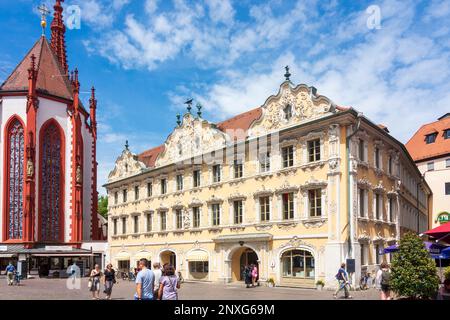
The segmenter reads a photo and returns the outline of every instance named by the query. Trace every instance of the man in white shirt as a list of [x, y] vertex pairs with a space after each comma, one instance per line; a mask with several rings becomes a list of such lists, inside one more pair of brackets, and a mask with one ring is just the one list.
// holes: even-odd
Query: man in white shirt
[[154, 264], [153, 262], [153, 272], [155, 277], [154, 288], [154, 299], [156, 300], [158, 296], [158, 292], [160, 285], [160, 280], [162, 276], [162, 272], [161, 267], [159, 262], [155, 262]]

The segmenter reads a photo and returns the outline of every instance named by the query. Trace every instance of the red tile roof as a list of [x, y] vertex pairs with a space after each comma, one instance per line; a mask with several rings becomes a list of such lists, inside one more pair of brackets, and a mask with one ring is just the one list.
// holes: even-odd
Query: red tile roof
[[60, 97], [66, 99], [73, 100], [71, 85], [67, 76], [65, 76], [58, 60], [45, 37], [41, 37], [15, 69], [12, 73], [0, 87], [0, 91], [28, 91], [28, 72], [31, 62], [31, 56], [34, 54], [36, 58], [36, 62], [38, 73], [36, 87], [38, 91]]
[[[427, 124], [423, 125], [413, 136], [406, 144], [407, 149], [414, 161], [423, 161], [427, 159], [434, 158], [448, 154], [450, 154], [450, 139], [445, 139], [444, 135], [444, 131], [450, 128], [450, 117], [442, 118], [441, 116], [440, 120]], [[425, 136], [433, 133], [437, 133], [436, 139], [434, 143], [427, 144], [425, 140]]]

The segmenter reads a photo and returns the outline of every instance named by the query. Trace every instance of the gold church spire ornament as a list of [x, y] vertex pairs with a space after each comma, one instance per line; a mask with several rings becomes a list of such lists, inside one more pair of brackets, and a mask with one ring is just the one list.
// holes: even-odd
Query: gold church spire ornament
[[51, 14], [50, 13], [49, 9], [47, 8], [45, 4], [41, 4], [38, 8], [38, 9], [41, 14], [41, 20], [42, 36], [45, 36], [45, 30], [47, 26], [47, 15]]

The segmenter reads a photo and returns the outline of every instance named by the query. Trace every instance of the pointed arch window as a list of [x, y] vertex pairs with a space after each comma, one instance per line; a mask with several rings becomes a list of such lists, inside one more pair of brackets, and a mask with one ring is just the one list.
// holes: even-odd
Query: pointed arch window
[[9, 125], [7, 133], [7, 149], [6, 184], [7, 196], [6, 200], [7, 204], [7, 222], [8, 230], [7, 235], [8, 239], [15, 240], [22, 239], [23, 233], [23, 197], [24, 171], [24, 129], [22, 124], [18, 119], [14, 119]]
[[60, 129], [53, 121], [41, 132], [41, 184], [40, 219], [41, 223], [40, 228], [42, 241], [57, 241], [62, 240], [63, 230], [62, 211], [63, 213], [63, 174], [63, 142]]

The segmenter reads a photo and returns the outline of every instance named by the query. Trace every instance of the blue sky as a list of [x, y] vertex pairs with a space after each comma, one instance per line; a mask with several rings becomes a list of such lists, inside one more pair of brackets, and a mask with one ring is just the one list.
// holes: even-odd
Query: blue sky
[[[184, 111], [183, 101], [188, 97], [193, 97], [205, 106], [204, 118], [216, 122], [261, 105], [269, 95], [276, 93], [283, 78], [285, 64], [291, 66], [292, 82], [312, 85], [339, 105], [354, 107], [376, 122], [386, 124], [394, 136], [404, 143], [423, 122], [432, 122], [450, 109], [450, 0], [414, 1], [299, 1], [201, 0], [192, 1], [178, 0], [66, 0], [63, 6], [78, 5], [81, 10], [81, 29], [67, 30], [67, 43], [70, 68], [79, 67], [83, 98], [87, 103], [90, 86], [96, 85], [98, 95], [99, 139], [98, 144], [99, 184], [103, 184], [126, 140], [130, 141], [131, 149], [137, 153], [162, 143], [176, 125], [176, 114]], [[0, 0], [0, 81], [4, 80], [41, 34], [36, 7], [42, 2], [31, 0]], [[376, 29], [376, 14], [379, 8], [380, 24]], [[50, 8], [54, 0], [43, 0]]]

